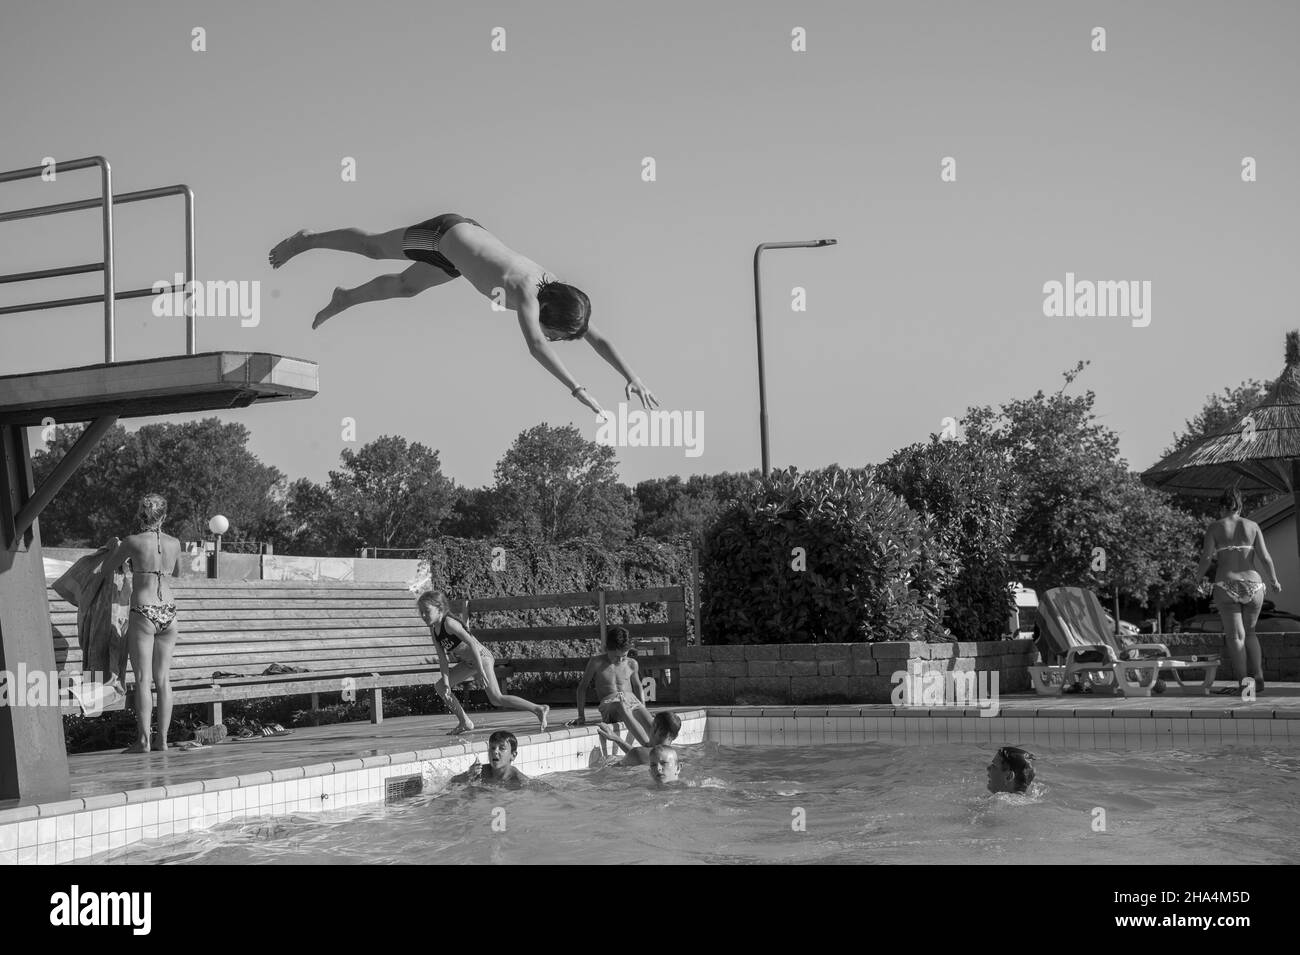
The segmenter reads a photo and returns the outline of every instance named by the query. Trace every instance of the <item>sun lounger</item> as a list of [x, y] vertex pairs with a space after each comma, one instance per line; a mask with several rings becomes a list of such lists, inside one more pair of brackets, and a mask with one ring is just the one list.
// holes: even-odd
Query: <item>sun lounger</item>
[[[1174, 657], [1164, 643], [1124, 645], [1116, 635], [1095, 594], [1082, 588], [1058, 588], [1044, 592], [1040, 599], [1040, 620], [1042, 624], [1040, 653], [1044, 658], [1044, 666], [1030, 668], [1034, 688], [1045, 695], [1058, 695], [1066, 688], [1091, 681], [1093, 686], [1132, 696], [1147, 696], [1164, 690], [1163, 676], [1170, 676], [1180, 688], [1210, 694], [1220, 661], [1218, 655], [1203, 657]], [[1200, 684], [1183, 684], [1182, 674], [1187, 670], [1203, 672]], [[1062, 659], [1063, 666], [1051, 666]]]

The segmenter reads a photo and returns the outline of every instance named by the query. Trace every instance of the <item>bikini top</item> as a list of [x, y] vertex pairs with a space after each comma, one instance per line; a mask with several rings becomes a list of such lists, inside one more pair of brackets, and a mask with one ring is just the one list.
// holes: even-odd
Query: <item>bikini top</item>
[[1253, 551], [1254, 547], [1253, 543], [1243, 543], [1239, 544], [1226, 544], [1215, 548], [1216, 555], [1225, 551], [1239, 551], [1245, 554]]
[[[168, 575], [164, 570], [136, 570], [132, 566], [132, 574], [152, 574], [157, 577], [158, 585], [158, 599], [162, 600], [162, 583], [163, 577]], [[154, 529], [157, 536], [157, 551], [159, 555], [163, 554], [160, 529]]]
[[[446, 628], [446, 620], [451, 619], [456, 619], [452, 614], [444, 614], [440, 622], [438, 632], [435, 636], [435, 640], [441, 645], [446, 654], [451, 655], [455, 649], [464, 642], [458, 635], [448, 632]], [[463, 623], [457, 619], [463, 628]]]

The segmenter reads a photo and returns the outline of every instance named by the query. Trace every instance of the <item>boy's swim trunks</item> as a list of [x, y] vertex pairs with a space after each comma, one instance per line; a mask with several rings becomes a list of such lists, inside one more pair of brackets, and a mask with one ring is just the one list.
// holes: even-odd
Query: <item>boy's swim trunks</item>
[[598, 709], [602, 718], [608, 723], [619, 716], [615, 708], [618, 703], [624, 703], [629, 711], [635, 708], [644, 706], [638, 698], [631, 692], [616, 692], [601, 700]]
[[445, 232], [457, 224], [468, 223], [482, 228], [481, 224], [472, 219], [452, 213], [446, 213], [412, 226], [405, 231], [403, 239], [403, 251], [408, 259], [433, 265], [454, 277], [460, 277], [461, 273], [455, 267], [445, 256], [438, 251], [439, 244]]

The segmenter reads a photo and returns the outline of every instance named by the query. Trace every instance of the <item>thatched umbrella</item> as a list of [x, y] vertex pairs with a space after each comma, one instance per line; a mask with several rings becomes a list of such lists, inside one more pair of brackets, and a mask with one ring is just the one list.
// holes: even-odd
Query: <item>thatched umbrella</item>
[[1300, 331], [1290, 331], [1286, 337], [1286, 366], [1269, 390], [1266, 400], [1227, 428], [1167, 457], [1143, 473], [1140, 478], [1150, 486], [1188, 495], [1216, 495], [1234, 484], [1244, 493], [1269, 491], [1292, 494], [1297, 516], [1297, 545], [1300, 549]]

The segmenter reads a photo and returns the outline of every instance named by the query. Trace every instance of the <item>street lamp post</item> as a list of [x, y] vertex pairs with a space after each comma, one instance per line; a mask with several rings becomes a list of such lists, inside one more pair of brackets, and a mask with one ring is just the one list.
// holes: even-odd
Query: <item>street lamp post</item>
[[221, 546], [221, 537], [229, 529], [229, 520], [222, 515], [216, 515], [209, 520], [209, 529], [215, 536], [214, 550], [209, 563], [209, 579], [217, 579], [219, 558]]
[[768, 433], [768, 421], [766, 399], [764, 354], [762, 332], [760, 259], [763, 251], [769, 249], [804, 248], [813, 248], [833, 245], [838, 242], [834, 238], [804, 241], [762, 243], [757, 246], [754, 255], [754, 276], [760, 408], [760, 423], [762, 466], [762, 476], [766, 477], [770, 471], [770, 463]]

